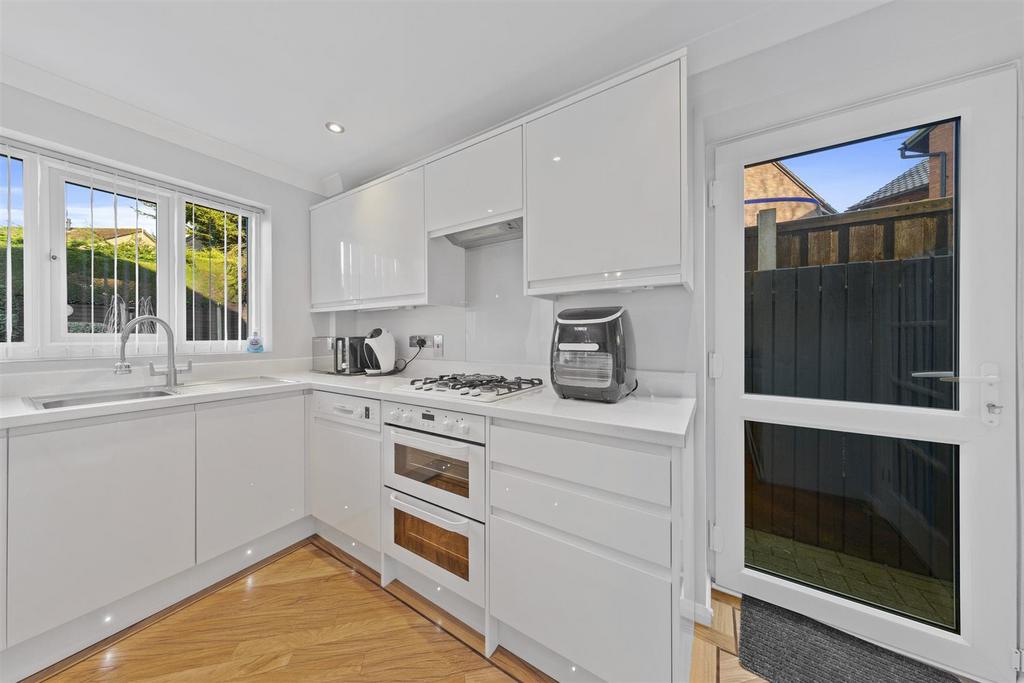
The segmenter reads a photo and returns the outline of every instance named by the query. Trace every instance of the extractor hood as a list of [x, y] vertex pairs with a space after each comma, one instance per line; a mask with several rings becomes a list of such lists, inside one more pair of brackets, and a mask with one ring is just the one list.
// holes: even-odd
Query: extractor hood
[[519, 217], [444, 235], [452, 244], [467, 249], [507, 241], [522, 238], [522, 218]]

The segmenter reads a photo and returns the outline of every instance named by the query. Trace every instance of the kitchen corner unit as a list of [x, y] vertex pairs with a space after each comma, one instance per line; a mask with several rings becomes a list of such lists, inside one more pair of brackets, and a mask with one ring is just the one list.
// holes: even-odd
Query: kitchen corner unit
[[444, 239], [427, 239], [424, 212], [424, 171], [421, 167], [392, 175], [316, 205], [310, 209], [311, 308], [313, 312], [387, 308], [429, 304], [462, 305], [464, 298], [465, 252]]

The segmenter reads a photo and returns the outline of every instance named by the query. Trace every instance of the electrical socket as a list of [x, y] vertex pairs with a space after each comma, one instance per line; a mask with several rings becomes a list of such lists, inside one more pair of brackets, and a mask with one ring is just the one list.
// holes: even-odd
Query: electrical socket
[[433, 350], [433, 357], [443, 357], [443, 335], [437, 334], [433, 335], [411, 335], [409, 338], [409, 348], [419, 348], [418, 340], [423, 340], [425, 344], [423, 348]]

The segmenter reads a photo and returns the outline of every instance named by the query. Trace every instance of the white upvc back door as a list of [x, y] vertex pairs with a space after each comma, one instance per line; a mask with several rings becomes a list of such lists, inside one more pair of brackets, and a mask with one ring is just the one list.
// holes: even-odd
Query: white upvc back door
[[[1017, 73], [1003, 69], [853, 108], [724, 144], [715, 150], [713, 347], [725, 366], [715, 386], [716, 521], [724, 544], [713, 565], [716, 584], [783, 606], [872, 642], [976, 679], [1004, 683], [1016, 680], [1011, 657], [1017, 645], [1017, 409], [1016, 326], [1017, 192]], [[841, 190], [880, 165], [892, 168], [888, 181], [847, 212]]]

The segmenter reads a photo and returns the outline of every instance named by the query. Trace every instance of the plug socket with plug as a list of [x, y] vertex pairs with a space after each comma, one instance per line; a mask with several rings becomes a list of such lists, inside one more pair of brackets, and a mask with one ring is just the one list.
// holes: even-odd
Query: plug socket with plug
[[443, 356], [443, 335], [437, 334], [433, 335], [411, 335], [409, 338], [409, 348], [425, 348], [433, 350], [433, 357], [437, 358]]

